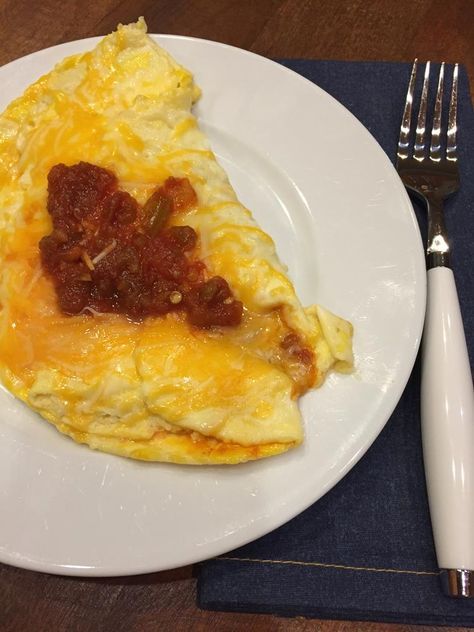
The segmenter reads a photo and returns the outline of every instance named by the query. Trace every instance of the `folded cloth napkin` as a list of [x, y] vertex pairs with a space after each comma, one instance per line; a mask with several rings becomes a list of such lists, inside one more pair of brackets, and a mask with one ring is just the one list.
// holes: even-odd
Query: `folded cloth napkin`
[[[417, 362], [402, 398], [383, 431], [364, 457], [338, 485], [298, 517], [261, 539], [202, 565], [198, 585], [198, 599], [200, 608], [323, 618], [442, 625], [474, 626], [474, 600], [456, 600], [444, 596], [441, 590], [430, 524], [422, 461], [419, 415], [420, 371]], [[395, 63], [329, 62], [295, 60], [281, 62], [308, 78], [339, 100], [365, 125], [393, 161], [411, 65]], [[449, 202], [446, 221], [453, 245], [453, 263], [472, 363], [474, 356], [474, 267], [472, 263], [472, 227], [474, 223], [474, 117], [466, 73], [461, 68], [459, 92], [459, 150], [462, 185], [459, 193]], [[416, 208], [423, 232], [426, 212]]]

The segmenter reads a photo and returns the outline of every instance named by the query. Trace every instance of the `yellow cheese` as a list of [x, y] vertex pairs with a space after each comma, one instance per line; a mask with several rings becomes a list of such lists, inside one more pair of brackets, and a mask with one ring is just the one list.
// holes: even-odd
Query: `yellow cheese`
[[[241, 205], [190, 109], [200, 94], [191, 75], [146, 35], [145, 22], [140, 20], [105, 37], [93, 51], [67, 58], [34, 84], [0, 115], [0, 376], [7, 387], [62, 432], [91, 447], [134, 458], [189, 463], [233, 463], [280, 453], [300, 443], [303, 437], [296, 398], [310, 387], [319, 385], [330, 368], [345, 369], [352, 367], [351, 325], [319, 307], [303, 309], [277, 257], [272, 239], [257, 226], [248, 210]], [[192, 329], [184, 317], [174, 314], [137, 323], [113, 314], [66, 316], [58, 310], [54, 288], [40, 265], [38, 241], [52, 229], [46, 208], [48, 171], [57, 163], [73, 164], [83, 160], [113, 170], [121, 185], [141, 203], [169, 176], [189, 178], [198, 195], [197, 209], [174, 220], [193, 227], [199, 235], [199, 254], [211, 274], [223, 276], [246, 308], [241, 326], [203, 331]], [[313, 355], [311, 362], [287, 351], [280, 343], [292, 332]]]

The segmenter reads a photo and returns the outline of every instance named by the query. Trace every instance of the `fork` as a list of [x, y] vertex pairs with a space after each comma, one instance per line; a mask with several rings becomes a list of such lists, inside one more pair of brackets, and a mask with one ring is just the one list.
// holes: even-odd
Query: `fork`
[[450, 266], [450, 245], [444, 222], [443, 205], [446, 198], [457, 191], [460, 186], [457, 145], [457, 115], [458, 63], [454, 66], [447, 126], [447, 133], [443, 134], [442, 111], [445, 64], [441, 63], [434, 106], [430, 146], [426, 141], [426, 126], [430, 62], [426, 63], [416, 127], [412, 128], [412, 113], [417, 67], [415, 59], [410, 78], [399, 138], [397, 157], [397, 170], [406, 188], [425, 202], [428, 214], [428, 231], [426, 253], [428, 296], [422, 346], [421, 419], [424, 462], [433, 534], [443, 587], [447, 595], [459, 597], [474, 597], [474, 394], [468, 354], [454, 276]]

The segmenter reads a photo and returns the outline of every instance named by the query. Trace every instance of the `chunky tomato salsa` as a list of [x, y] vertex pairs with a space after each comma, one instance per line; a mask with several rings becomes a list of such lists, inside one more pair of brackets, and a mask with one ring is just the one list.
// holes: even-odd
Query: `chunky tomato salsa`
[[142, 206], [128, 193], [119, 189], [117, 178], [111, 171], [86, 162], [81, 162], [72, 166], [57, 164], [49, 171], [47, 210], [51, 216], [53, 229], [39, 244], [43, 267], [54, 283], [60, 309], [67, 314], [106, 312], [120, 313], [134, 319], [167, 314], [173, 311], [183, 311], [193, 325], [201, 328], [239, 325], [244, 307], [234, 296], [227, 282], [220, 276], [209, 277], [205, 265], [196, 255], [198, 236], [191, 226], [172, 225], [173, 216], [193, 209], [197, 204], [196, 192], [187, 178], [168, 178]]

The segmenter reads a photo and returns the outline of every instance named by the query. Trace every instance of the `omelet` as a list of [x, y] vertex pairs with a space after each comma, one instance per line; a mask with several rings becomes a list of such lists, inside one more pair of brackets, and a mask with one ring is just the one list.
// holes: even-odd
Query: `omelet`
[[[275, 251], [274, 241], [257, 226], [250, 212], [240, 202], [191, 110], [200, 94], [191, 74], [148, 36], [143, 18], [104, 37], [92, 51], [66, 58], [10, 104], [0, 118], [0, 378], [7, 388], [65, 435], [92, 448], [135, 459], [190, 464], [233, 464], [278, 454], [302, 443], [303, 435], [298, 398], [310, 388], [319, 387], [330, 370], [349, 372], [353, 365], [351, 324], [320, 306], [303, 307]], [[131, 314], [114, 308], [102, 310], [91, 307], [72, 314], [61, 308], [54, 277], [49, 273], [39, 244], [55, 230], [51, 209], [51, 174], [58, 165], [70, 170], [81, 164], [92, 165], [114, 176], [119, 191], [141, 210], [166, 181], [188, 181], [196, 195], [192, 207], [169, 218], [170, 227], [190, 227], [197, 238], [192, 256], [201, 263], [201, 280], [224, 279], [231, 294], [222, 304], [239, 304], [239, 323], [197, 325], [184, 310], [171, 308], [164, 313]], [[116, 242], [94, 257], [81, 253], [92, 273], [113, 249], [120, 250]], [[181, 300], [181, 292], [169, 292], [169, 301]]]

